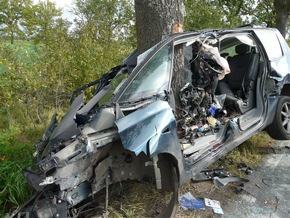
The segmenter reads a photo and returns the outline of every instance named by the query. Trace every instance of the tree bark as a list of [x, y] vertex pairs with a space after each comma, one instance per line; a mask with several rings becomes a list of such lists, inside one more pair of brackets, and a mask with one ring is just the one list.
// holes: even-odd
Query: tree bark
[[[185, 13], [185, 8], [183, 0], [135, 0], [136, 25], [137, 41], [137, 48], [140, 54], [142, 53], [157, 43], [162, 40], [162, 36], [167, 35], [172, 33], [176, 33], [183, 32], [183, 28]], [[183, 87], [184, 83], [184, 70], [183, 49], [182, 45], [178, 45], [180, 46], [175, 46], [174, 52], [173, 71], [173, 76], [171, 86], [174, 96], [176, 105], [175, 112], [176, 118], [178, 121], [180, 115], [179, 110], [181, 107], [181, 103], [179, 97], [179, 90]]]
[[10, 43], [13, 44], [14, 44], [14, 27], [12, 22], [11, 26], [10, 35]]
[[10, 44], [14, 44], [14, 33], [15, 32], [11, 31], [10, 38]]
[[275, 0], [274, 3], [274, 5], [276, 13], [276, 28], [280, 31], [284, 38], [286, 35], [287, 24], [290, 12], [290, 1], [288, 0]]
[[164, 35], [176, 32], [182, 32], [185, 13], [185, 9], [183, 0], [135, 0], [136, 25], [137, 41], [137, 46], [139, 53], [142, 53], [160, 41], [161, 41], [163, 35]]

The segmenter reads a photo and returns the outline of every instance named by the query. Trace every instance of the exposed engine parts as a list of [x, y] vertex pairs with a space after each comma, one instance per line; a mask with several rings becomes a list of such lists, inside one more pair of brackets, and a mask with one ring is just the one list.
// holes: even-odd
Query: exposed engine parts
[[191, 142], [195, 139], [203, 136], [209, 133], [218, 131], [220, 124], [224, 121], [220, 118], [226, 115], [226, 110], [222, 109], [222, 104], [224, 100], [225, 96], [215, 96], [213, 100], [212, 98], [213, 97], [202, 88], [197, 88], [188, 83], [180, 90], [180, 98], [183, 106], [182, 110], [182, 114], [183, 120], [179, 124], [179, 131], [180, 137], [185, 139]]
[[209, 133], [218, 131], [220, 125], [223, 121], [219, 118], [227, 114], [223, 108], [223, 104], [225, 100], [225, 96], [216, 96], [215, 93], [218, 81], [223, 79], [225, 75], [230, 73], [229, 65], [225, 58], [221, 57], [217, 47], [209, 46], [210, 40], [207, 38], [202, 42], [198, 40], [192, 43], [192, 60], [190, 61], [191, 67], [191, 83], [187, 83], [180, 91], [180, 98], [182, 105], [181, 111], [183, 119], [179, 124], [179, 137], [185, 139], [192, 143], [194, 139], [201, 137]]

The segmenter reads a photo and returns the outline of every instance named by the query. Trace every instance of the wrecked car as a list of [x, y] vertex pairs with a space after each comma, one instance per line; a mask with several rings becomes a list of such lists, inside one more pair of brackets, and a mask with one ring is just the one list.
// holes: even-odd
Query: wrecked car
[[[70, 108], [59, 123], [55, 115], [41, 140], [35, 144], [36, 168], [24, 170], [24, 176], [36, 191], [34, 196], [20, 209], [14, 213], [13, 217], [77, 217], [78, 211], [103, 189], [108, 190], [109, 185], [126, 180], [150, 181], [154, 183], [157, 189], [164, 189], [172, 192], [172, 197], [164, 211], [160, 212], [159, 217], [174, 217], [177, 208], [178, 188], [212, 163], [258, 132], [265, 130], [275, 139], [283, 140], [290, 139], [290, 55], [287, 43], [276, 29], [255, 27], [247, 27], [222, 30], [210, 29], [174, 34], [166, 37], [159, 43], [137, 57], [137, 52], [132, 53], [121, 65], [113, 68], [99, 79], [76, 90], [72, 95]], [[88, 102], [84, 103], [84, 91], [90, 86], [96, 87], [93, 96]], [[182, 83], [175, 82], [178, 74], [182, 79]]]

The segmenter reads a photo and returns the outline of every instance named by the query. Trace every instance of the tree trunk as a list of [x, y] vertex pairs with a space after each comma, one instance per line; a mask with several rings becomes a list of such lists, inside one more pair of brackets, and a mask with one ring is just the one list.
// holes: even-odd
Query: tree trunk
[[135, 0], [136, 25], [137, 39], [137, 46], [139, 53], [142, 53], [160, 41], [161, 41], [163, 35], [176, 32], [182, 32], [185, 13], [185, 9], [183, 0]]
[[14, 30], [13, 25], [11, 28], [10, 41], [11, 44], [14, 44]]
[[290, 10], [290, 1], [284, 0], [275, 0], [274, 3], [274, 5], [276, 13], [276, 28], [280, 31], [284, 38], [286, 36], [286, 32], [287, 24], [289, 16]]
[[[176, 33], [183, 32], [183, 26], [185, 14], [185, 8], [183, 0], [135, 0], [136, 25], [137, 39], [137, 47], [140, 54], [142, 53], [157, 43], [162, 40], [162, 36], [167, 35], [171, 33]], [[175, 100], [176, 105], [175, 112], [177, 121], [179, 118], [179, 110], [181, 107], [181, 103], [179, 97], [179, 90], [183, 87], [184, 83], [184, 69], [183, 50], [182, 46], [175, 46], [174, 54], [173, 69], [173, 76], [171, 85]]]

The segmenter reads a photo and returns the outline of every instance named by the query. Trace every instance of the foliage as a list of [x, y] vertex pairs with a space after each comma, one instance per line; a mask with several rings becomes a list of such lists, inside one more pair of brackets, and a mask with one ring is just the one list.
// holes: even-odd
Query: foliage
[[281, 33], [285, 38], [287, 31], [287, 23], [289, 28], [289, 24], [290, 6], [290, 1], [280, 0], [274, 0], [274, 8], [276, 16], [276, 27]]
[[[234, 27], [249, 23], [257, 25], [265, 24], [269, 27], [277, 27], [276, 21], [277, 15], [274, 5], [274, 0], [209, 0], [185, 0], [186, 9], [187, 9], [186, 25], [186, 29], [196, 29], [213, 28], [230, 27]], [[275, 1], [279, 3], [279, 0]]]
[[22, 117], [29, 116], [29, 108], [24, 107], [26, 101], [28, 107], [31, 99], [34, 98], [30, 95], [34, 92], [39, 88], [37, 85], [37, 72], [34, 71], [36, 63], [37, 58], [36, 53], [32, 51], [30, 46], [26, 44], [12, 45], [6, 44], [8, 43], [3, 43], [0, 52], [0, 57], [1, 67], [0, 72], [1, 76], [0, 83], [0, 91], [1, 109], [5, 111], [9, 118], [12, 124], [17, 117], [22, 116]]
[[110, 1], [108, 5], [105, 1], [99, 1], [103, 6], [104, 13], [100, 14], [89, 21], [86, 19], [78, 22], [74, 30], [70, 30], [70, 22], [58, 17], [60, 13], [50, 1], [46, 3], [42, 2], [30, 8], [31, 16], [25, 15], [26, 19], [19, 20], [17, 25], [21, 25], [27, 39], [34, 36], [34, 40], [26, 41], [16, 40], [14, 44], [0, 40], [0, 115], [1, 119], [0, 130], [0, 171], [1, 175], [0, 184], [0, 216], [23, 203], [31, 194], [31, 190], [25, 181], [21, 173], [22, 169], [32, 165], [32, 155], [33, 149], [31, 145], [39, 139], [54, 110], [60, 113], [68, 106], [70, 93], [77, 88], [100, 77], [106, 71], [120, 62], [132, 51], [135, 46], [134, 40], [130, 40], [134, 33], [132, 25], [129, 21], [133, 16], [132, 6], [125, 1]]
[[251, 8], [253, 9], [248, 12], [251, 14], [252, 14], [252, 19], [253, 23], [263, 23], [263, 22], [267, 24], [267, 26], [271, 27], [275, 27], [276, 20], [275, 22], [276, 17], [276, 13], [274, 9], [274, 1], [272, 0], [259, 0], [255, 3], [257, 4], [256, 8]]
[[36, 42], [44, 42], [44, 44], [47, 40], [51, 40], [50, 35], [51, 37], [51, 31], [55, 28], [59, 21], [60, 17], [62, 13], [58, 8], [57, 10], [55, 3], [48, 1], [39, 1], [39, 3], [33, 6], [29, 14], [27, 14], [27, 18], [25, 23], [23, 22], [27, 36], [34, 36]]
[[32, 4], [32, 0], [0, 0], [0, 25], [2, 26], [1, 30], [2, 34], [6, 34], [10, 36], [11, 40], [11, 44], [13, 44], [15, 35], [21, 35], [22, 32], [19, 24], [21, 20], [25, 19], [25, 18], [24, 14], [28, 14], [27, 13], [28, 8], [30, 8]]
[[186, 12], [185, 24], [185, 28], [189, 30], [199, 29], [214, 28], [226, 27], [225, 24], [225, 17], [223, 13], [223, 9], [218, 5], [213, 3], [213, 1], [209, 0], [185, 0]]
[[29, 40], [31, 37], [36, 36], [37, 38], [41, 38], [46, 39], [46, 32], [48, 28], [50, 28], [53, 23], [55, 17], [60, 16], [62, 14], [60, 10], [56, 8], [55, 3], [48, 1], [39, 1], [35, 6], [32, 2], [32, 0], [0, 0], [0, 18], [1, 34], [4, 36], [9, 36], [13, 45], [15, 37], [22, 38], [24, 37]]
[[249, 8], [246, 6], [251, 3], [253, 3], [249, 0], [238, 0], [234, 1], [222, 0], [214, 1], [216, 0], [185, 0], [186, 10], [187, 8], [187, 13], [185, 25], [187, 29], [194, 29], [217, 28], [222, 28], [235, 27], [240, 25], [244, 23], [249, 23], [247, 15]]
[[[69, 23], [62, 19], [54, 19], [51, 15], [48, 20], [49, 25], [42, 25], [46, 28], [41, 38], [37, 38], [32, 42], [27, 42], [19, 41], [14, 46], [4, 42], [0, 48], [0, 72], [1, 76], [0, 81], [0, 91], [1, 109], [8, 117], [9, 124], [15, 124], [20, 125], [25, 129], [25, 123], [29, 122], [34, 123], [43, 123], [47, 117], [46, 112], [52, 110], [59, 111], [68, 106], [68, 100], [71, 92], [77, 88], [87, 83], [97, 79], [105, 72], [123, 60], [133, 49], [132, 42], [128, 42], [126, 35], [116, 38], [113, 33], [107, 34], [118, 29], [125, 30], [125, 26], [117, 27], [117, 20], [114, 28], [105, 32], [100, 32], [106, 24], [99, 26], [94, 24], [98, 21], [90, 22], [84, 20], [80, 23], [79, 28], [75, 29], [71, 36], [69, 34]], [[124, 31], [129, 35], [129, 31]], [[95, 37], [98, 33], [99, 37]]]
[[110, 39], [117, 38], [115, 37], [121, 38], [128, 37], [130, 34], [129, 30], [134, 16], [133, 7], [132, 3], [130, 1], [120, 0], [112, 0], [108, 1], [102, 0], [76, 0], [76, 7], [74, 10], [74, 12], [77, 16], [76, 22], [79, 28], [80, 29], [87, 24], [91, 25], [96, 27], [91, 31], [95, 33], [97, 38]]

